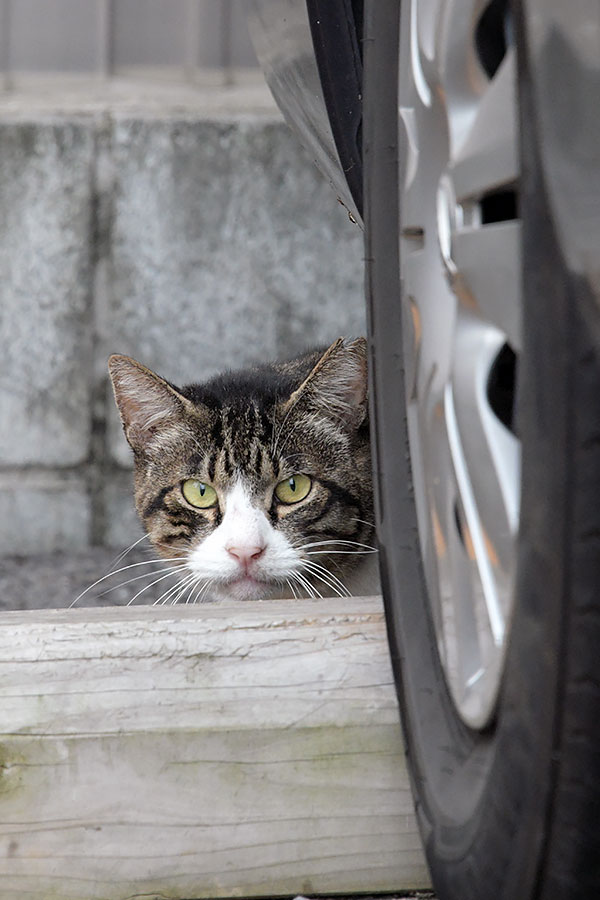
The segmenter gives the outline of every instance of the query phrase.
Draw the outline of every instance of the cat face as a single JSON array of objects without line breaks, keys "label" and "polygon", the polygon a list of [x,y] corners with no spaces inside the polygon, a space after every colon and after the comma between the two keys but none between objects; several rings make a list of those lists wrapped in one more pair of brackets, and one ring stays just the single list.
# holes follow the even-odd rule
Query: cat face
[{"label": "cat face", "polygon": [[112,356],[108,364],[125,433],[134,453],[136,507],[152,542],[162,556],[186,561],[190,596],[240,599],[346,593],[345,578],[364,558],[363,553],[372,538],[372,504],[366,394],[366,351],[364,339],[348,343],[340,339],[324,352],[315,351],[292,361],[224,375],[203,384],[176,388],[135,361],[123,356]]}]

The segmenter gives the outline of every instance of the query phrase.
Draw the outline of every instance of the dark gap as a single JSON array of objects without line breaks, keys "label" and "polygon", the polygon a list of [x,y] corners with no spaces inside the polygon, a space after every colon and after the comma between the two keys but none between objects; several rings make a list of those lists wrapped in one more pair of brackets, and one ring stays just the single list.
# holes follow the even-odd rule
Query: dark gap
[{"label": "dark gap", "polygon": [[350,6],[351,4],[357,43],[361,61],[363,61],[363,47],[364,25],[364,0],[351,0]]},{"label": "dark gap", "polygon": [[511,347],[505,343],[497,355],[489,374],[487,388],[487,396],[490,406],[497,417],[504,426],[514,433],[514,416],[517,363],[517,356]]},{"label": "dark gap", "polygon": [[453,510],[455,523],[457,531],[463,547],[465,543],[463,529],[457,501],[455,499],[453,506]]},{"label": "dark gap", "polygon": [[514,220],[518,218],[518,196],[515,189],[505,189],[488,194],[480,199],[481,221],[481,225]]},{"label": "dark gap", "polygon": [[482,67],[490,79],[494,77],[504,58],[508,47],[512,41],[512,30],[511,15],[508,0],[493,0],[486,7],[480,17],[475,32],[475,43],[479,59]]}]

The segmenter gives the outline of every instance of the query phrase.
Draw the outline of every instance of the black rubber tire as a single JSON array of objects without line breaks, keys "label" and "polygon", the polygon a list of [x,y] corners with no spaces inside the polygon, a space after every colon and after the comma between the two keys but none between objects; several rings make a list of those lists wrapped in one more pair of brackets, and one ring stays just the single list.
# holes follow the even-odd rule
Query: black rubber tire
[{"label": "black rubber tire", "polygon": [[521,211],[524,235],[524,348],[519,363],[517,414],[523,457],[518,582],[503,681],[494,722],[484,731],[472,731],[459,719],[449,695],[437,653],[421,562],[406,423],[401,334],[398,199],[399,148],[397,121],[399,0],[367,0],[365,10],[364,181],[368,311],[376,505],[388,630],[417,813],[435,888],[442,900],[595,900],[600,890],[600,351],[599,304],[586,283],[567,270],[550,216],[538,144],[526,41],[520,9],[516,10],[522,137]]}]

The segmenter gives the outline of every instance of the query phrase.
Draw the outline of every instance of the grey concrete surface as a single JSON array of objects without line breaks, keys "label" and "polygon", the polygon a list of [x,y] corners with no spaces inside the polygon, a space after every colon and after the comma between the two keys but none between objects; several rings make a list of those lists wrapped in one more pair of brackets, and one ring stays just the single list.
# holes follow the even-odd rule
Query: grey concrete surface
[{"label": "grey concrete surface", "polygon": [[122,547],[139,535],[131,500],[129,452],[121,434],[107,379],[106,360],[111,351],[131,354],[177,383],[199,380],[225,368],[289,356],[342,335],[365,333],[362,236],[275,110],[265,87],[256,83],[234,90],[111,82],[103,85],[72,80],[60,87],[35,84],[0,97],[0,336],[2,351],[0,403],[0,553],[36,554],[99,545]]},{"label": "grey concrete surface", "polygon": [[247,0],[230,0],[224,4],[210,0],[196,0],[192,3],[139,0],[121,0],[111,3],[112,26],[106,36],[102,33],[102,3],[77,0],[19,0],[10,4],[9,33],[8,38],[10,67],[12,71],[78,70],[83,72],[103,67],[106,55],[119,70],[124,66],[167,66],[183,68],[191,63],[201,67],[221,67],[257,65],[248,35],[246,22]]},{"label": "grey concrete surface", "polygon": [[92,246],[90,240],[91,210],[90,174],[94,144],[93,130],[88,123],[72,121],[29,123],[4,122],[0,120],[0,330],[2,337],[2,389],[0,393],[0,422],[11,426],[0,428],[0,465],[78,465],[87,458],[89,446],[88,416],[90,380],[84,373],[92,345],[89,325]]},{"label": "grey concrete surface", "polygon": [[[2,558],[0,566],[0,610],[27,610],[49,608],[65,609],[88,587],[111,571],[118,556],[114,551],[101,546],[77,551],[53,551],[49,553],[9,555]],[[142,587],[142,580],[122,588],[116,586],[127,580],[126,573],[120,573],[88,593],[78,602],[77,606],[114,605],[126,605],[136,592],[127,593],[136,584]],[[130,565],[151,558],[140,551],[125,558],[122,565]],[[130,577],[152,568],[153,566],[132,568]],[[101,593],[112,587],[116,588],[105,595]],[[158,595],[149,598],[152,603]]]},{"label": "grey concrete surface", "polygon": [[[307,165],[302,150],[279,121],[233,120],[226,122],[184,120],[148,121],[117,119],[113,129],[114,199],[112,218],[112,285],[107,325],[110,348],[137,357],[177,384],[204,379],[224,366],[246,366],[261,360],[285,357],[347,332],[364,333],[360,236],[312,166]],[[121,465],[129,465],[130,453],[123,440],[116,414],[112,416],[109,438],[111,457]]]},{"label": "grey concrete surface", "polygon": [[[37,554],[49,553],[55,550],[81,551],[88,546],[91,520],[91,500],[86,479],[76,471],[55,471],[38,467],[29,467],[21,471],[17,469],[0,471],[0,545],[5,554],[29,553],[33,548]],[[0,574],[3,565],[0,558]]]},{"label": "grey concrete surface", "polygon": [[134,480],[130,468],[121,469],[115,465],[110,465],[108,474],[100,480],[99,484],[101,495],[96,498],[96,506],[102,506],[101,513],[103,524],[103,543],[106,547],[123,549],[142,536],[143,532],[134,506],[132,485]]}]

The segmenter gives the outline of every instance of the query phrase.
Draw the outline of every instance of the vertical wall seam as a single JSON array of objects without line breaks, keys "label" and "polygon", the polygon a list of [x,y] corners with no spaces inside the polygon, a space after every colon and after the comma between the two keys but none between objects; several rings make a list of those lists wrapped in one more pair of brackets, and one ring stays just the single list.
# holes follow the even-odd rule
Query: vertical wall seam
[{"label": "vertical wall seam", "polygon": [[109,113],[105,113],[94,122],[94,145],[91,178],[91,217],[90,240],[91,298],[90,418],[90,457],[88,471],[88,481],[91,510],[90,543],[95,546],[104,544],[107,530],[105,490],[109,474],[109,460],[107,431],[108,401],[108,382],[105,362],[110,301],[110,279],[113,209],[114,166],[112,155],[112,119]]}]

